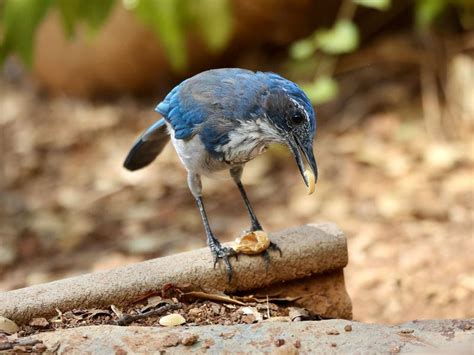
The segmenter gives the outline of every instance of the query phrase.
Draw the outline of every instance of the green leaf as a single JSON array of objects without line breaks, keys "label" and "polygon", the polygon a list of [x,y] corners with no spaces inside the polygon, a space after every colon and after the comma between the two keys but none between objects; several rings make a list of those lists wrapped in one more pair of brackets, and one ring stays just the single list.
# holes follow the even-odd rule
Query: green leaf
[{"label": "green leaf", "polygon": [[417,0],[415,8],[415,22],[417,27],[422,30],[430,26],[442,13],[448,4],[448,1],[442,0]]},{"label": "green leaf", "polygon": [[228,42],[232,33],[233,23],[233,19],[229,0],[202,0],[198,1],[193,1],[189,2],[191,12],[194,17],[197,26],[210,50],[217,51],[222,50]]},{"label": "green leaf", "polygon": [[333,99],[337,96],[338,92],[338,83],[332,78],[328,76],[323,76],[319,78],[314,82],[308,85],[302,85],[303,89],[313,103],[318,104],[327,102]]},{"label": "green leaf", "polygon": [[25,63],[30,67],[32,63],[33,49],[35,31],[45,16],[53,0],[7,0],[4,4],[1,20],[3,24],[3,40],[0,46],[0,62],[6,59],[7,55],[13,52],[17,52]]},{"label": "green leaf", "polygon": [[114,6],[115,0],[82,0],[80,9],[82,17],[83,17],[93,32],[97,32],[107,18],[111,11]]},{"label": "green leaf", "polygon": [[180,71],[186,68],[187,63],[185,22],[184,0],[139,0],[134,10],[137,16],[146,24],[148,24],[160,39],[165,49],[170,61],[171,66],[176,70]]},{"label": "green leaf", "polygon": [[316,30],[315,37],[320,49],[329,54],[339,54],[351,52],[357,48],[359,43],[359,33],[355,24],[347,20],[339,20],[332,29]]},{"label": "green leaf", "polygon": [[391,4],[391,0],[352,0],[355,4],[371,8],[374,8],[380,10],[385,10],[389,9]]},{"label": "green leaf", "polygon": [[314,38],[310,37],[312,38],[309,38],[303,39],[293,43],[290,48],[290,53],[291,57],[295,59],[302,60],[307,59],[313,55],[317,48],[317,44]]},{"label": "green leaf", "polygon": [[56,0],[56,4],[58,8],[61,18],[63,24],[63,28],[67,36],[70,37],[75,33],[75,29],[76,23],[79,18],[81,4],[81,0]]},{"label": "green leaf", "polygon": [[103,24],[109,15],[115,4],[115,0],[99,0],[95,1],[89,0],[56,0],[56,4],[59,10],[65,31],[68,36],[72,36],[75,32],[76,25],[80,21],[84,21],[87,23],[89,31],[93,34],[95,34]]}]

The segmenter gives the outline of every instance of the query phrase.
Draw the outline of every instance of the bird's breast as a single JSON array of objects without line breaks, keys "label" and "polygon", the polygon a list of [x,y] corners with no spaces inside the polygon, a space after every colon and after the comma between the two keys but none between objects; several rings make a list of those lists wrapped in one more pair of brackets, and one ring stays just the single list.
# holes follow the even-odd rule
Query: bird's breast
[{"label": "bird's breast", "polygon": [[264,120],[262,119],[255,120],[250,120],[241,122],[240,125],[228,133],[228,140],[223,144],[215,147],[215,151],[221,153],[224,160],[232,164],[241,164],[246,163],[265,151],[269,143],[274,142],[279,142],[281,138],[277,131]]}]

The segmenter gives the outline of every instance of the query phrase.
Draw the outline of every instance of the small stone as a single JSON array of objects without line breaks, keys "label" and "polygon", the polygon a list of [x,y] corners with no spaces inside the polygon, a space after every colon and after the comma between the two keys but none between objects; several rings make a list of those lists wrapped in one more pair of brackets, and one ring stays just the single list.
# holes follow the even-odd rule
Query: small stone
[{"label": "small stone", "polygon": [[115,348],[115,354],[113,355],[126,355],[128,354],[127,351],[121,348]]},{"label": "small stone", "polygon": [[300,340],[296,340],[293,345],[294,345],[294,347],[298,349],[301,348],[301,342]]},{"label": "small stone", "polygon": [[338,335],[340,334],[339,331],[338,331],[334,329],[330,330],[329,329],[326,333],[326,334],[331,335]]},{"label": "small stone", "polygon": [[232,339],[235,335],[235,333],[233,332],[230,332],[226,333],[221,333],[220,336],[224,339]]},{"label": "small stone", "polygon": [[163,326],[170,327],[180,325],[185,323],[186,321],[184,317],[182,315],[175,313],[176,314],[172,314],[161,317],[159,321],[159,324]]},{"label": "small stone", "polygon": [[31,352],[32,348],[32,346],[29,346],[15,345],[12,350],[12,352],[16,353],[20,353],[22,354],[26,353]]},{"label": "small stone", "polygon": [[337,347],[337,345],[338,344],[334,343],[329,344],[332,346],[330,347]]},{"label": "small stone", "polygon": [[203,311],[199,308],[193,308],[189,310],[188,313],[189,315],[193,315],[194,316],[199,314]]},{"label": "small stone", "polygon": [[190,333],[186,333],[188,334],[184,334],[181,340],[181,343],[186,346],[190,346],[195,344],[198,341],[199,337],[198,335]]},{"label": "small stone", "polygon": [[473,327],[469,324],[465,324],[464,326],[464,330],[471,330],[472,328]]},{"label": "small stone", "polygon": [[7,318],[0,316],[0,331],[2,331],[8,334],[12,334],[18,332],[19,330],[19,328],[16,323]]},{"label": "small stone", "polygon": [[45,352],[47,349],[46,345],[42,343],[38,343],[34,345],[32,350],[35,352],[40,353],[41,353]]},{"label": "small stone", "polygon": [[412,329],[403,329],[399,332],[402,334],[411,334],[415,331]]},{"label": "small stone", "polygon": [[390,354],[395,354],[400,353],[401,350],[401,346],[395,346],[390,349]]},{"label": "small stone", "polygon": [[221,306],[220,306],[216,304],[212,304],[211,307],[212,312],[216,315],[220,314]]},{"label": "small stone", "polygon": [[349,324],[348,324],[344,326],[344,330],[347,332],[351,332],[352,330],[352,326]]},{"label": "small stone", "polygon": [[247,324],[251,324],[255,322],[256,322],[256,318],[253,314],[250,314],[242,316],[242,322],[243,322]]},{"label": "small stone", "polygon": [[162,341],[162,346],[167,347],[172,347],[176,346],[180,343],[180,339],[178,335],[174,334],[167,334]]},{"label": "small stone", "polygon": [[280,347],[284,345],[285,344],[285,340],[280,338],[281,339],[276,339],[275,341],[275,345],[278,347]]},{"label": "small stone", "polygon": [[215,345],[215,343],[213,339],[211,338],[204,340],[203,345],[202,343],[202,348],[207,349],[214,345]]},{"label": "small stone", "polygon": [[30,326],[37,328],[46,328],[49,326],[49,322],[44,318],[42,317],[38,317],[40,318],[33,318],[29,323]]}]

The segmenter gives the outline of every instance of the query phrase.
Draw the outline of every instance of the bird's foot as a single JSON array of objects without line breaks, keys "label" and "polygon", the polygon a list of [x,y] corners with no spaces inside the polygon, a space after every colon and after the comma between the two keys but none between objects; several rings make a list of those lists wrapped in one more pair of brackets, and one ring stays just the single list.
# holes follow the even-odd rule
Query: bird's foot
[{"label": "bird's foot", "polygon": [[237,252],[249,255],[254,255],[261,254],[264,259],[266,270],[268,268],[270,261],[270,257],[269,250],[274,250],[279,252],[281,258],[282,252],[276,243],[271,242],[269,238],[267,233],[262,230],[257,230],[253,229],[249,231],[242,233],[241,237],[236,240],[236,244],[235,249]]},{"label": "bird's foot", "polygon": [[233,249],[228,247],[223,247],[215,238],[209,245],[214,261],[214,268],[215,268],[219,259],[223,260],[225,265],[228,278],[228,282],[230,283],[232,279],[232,275],[233,271],[232,266],[228,258],[234,256],[237,260],[238,258],[237,252]]},{"label": "bird's foot", "polygon": [[269,247],[262,253],[263,259],[264,257],[265,267],[267,271],[270,263],[270,255],[268,251],[269,250],[278,251],[280,255],[281,258],[282,256],[282,251],[278,245],[277,244],[270,241],[270,243]]}]

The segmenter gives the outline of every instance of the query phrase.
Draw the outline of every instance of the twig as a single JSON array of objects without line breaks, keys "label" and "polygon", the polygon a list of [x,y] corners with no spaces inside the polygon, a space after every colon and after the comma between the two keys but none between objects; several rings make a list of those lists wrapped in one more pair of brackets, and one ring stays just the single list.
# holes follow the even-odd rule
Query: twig
[{"label": "twig", "polygon": [[39,343],[43,343],[41,342],[43,341],[27,337],[29,338],[22,338],[16,339],[10,342],[8,341],[4,343],[0,343],[0,351],[9,350],[14,348],[14,346],[33,346]]},{"label": "twig", "polygon": [[271,317],[269,305],[269,297],[267,294],[266,298],[267,314],[267,318],[270,319]]},{"label": "twig", "polygon": [[177,309],[182,308],[182,305],[179,303],[175,304],[167,304],[156,309],[134,315],[126,314],[122,317],[116,321],[116,324],[121,326],[125,326],[130,324],[135,321],[140,319],[144,319],[153,316],[158,316],[163,314],[168,311]]}]

